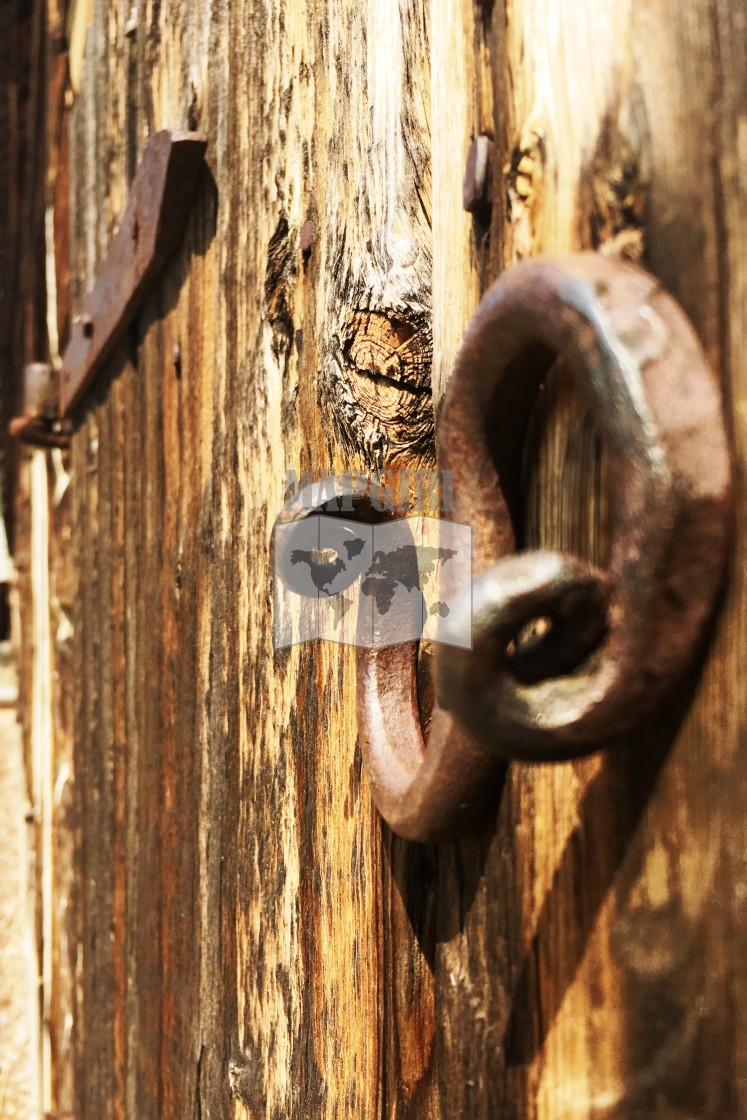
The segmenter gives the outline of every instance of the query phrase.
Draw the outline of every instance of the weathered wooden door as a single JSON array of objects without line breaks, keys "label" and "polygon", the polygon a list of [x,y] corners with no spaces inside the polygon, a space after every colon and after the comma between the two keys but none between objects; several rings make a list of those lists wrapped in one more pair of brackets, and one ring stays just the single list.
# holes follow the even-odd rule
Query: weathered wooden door
[{"label": "weathered wooden door", "polygon": [[[162,128],[200,129],[208,138],[207,161],[182,245],[81,410],[68,453],[34,452],[30,461],[39,548],[49,497],[53,740],[47,804],[48,916],[48,1113],[82,1120],[205,1117],[701,1120],[747,1117],[747,743],[745,537],[747,210],[747,12],[739,0],[573,0],[195,0],[80,0],[68,10],[49,0],[35,46],[47,59],[49,133],[47,207],[49,357],[58,362],[72,314],[78,313],[119,223],[138,161],[151,135]],[[735,453],[738,510],[727,590],[702,670],[670,712],[617,752],[553,766],[511,765],[484,823],[462,842],[431,848],[396,839],[374,811],[356,744],[354,651],[324,642],[273,652],[270,536],[291,473],[433,467],[435,411],[462,335],[484,287],[514,260],[586,247],[640,261],[681,301],[721,379]],[[610,518],[603,459],[593,424],[559,370],[547,395],[526,502],[529,539],[604,560]],[[474,214],[463,209],[463,177],[471,140],[487,136],[490,174]],[[25,613],[45,607],[45,583],[23,582]],[[44,717],[42,694],[27,724]]]}]

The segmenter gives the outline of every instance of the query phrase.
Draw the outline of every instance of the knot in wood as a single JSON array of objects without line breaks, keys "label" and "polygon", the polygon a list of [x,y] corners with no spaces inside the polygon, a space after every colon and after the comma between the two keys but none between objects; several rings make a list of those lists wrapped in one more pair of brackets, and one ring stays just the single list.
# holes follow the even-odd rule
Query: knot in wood
[{"label": "knot in wood", "polygon": [[381,429],[393,451],[404,447],[413,448],[432,440],[433,430],[430,378],[432,347],[430,328],[425,316],[405,319],[393,314],[366,311],[353,313],[344,327],[342,353],[344,361],[343,372],[358,408],[364,414],[367,427],[372,424]]}]

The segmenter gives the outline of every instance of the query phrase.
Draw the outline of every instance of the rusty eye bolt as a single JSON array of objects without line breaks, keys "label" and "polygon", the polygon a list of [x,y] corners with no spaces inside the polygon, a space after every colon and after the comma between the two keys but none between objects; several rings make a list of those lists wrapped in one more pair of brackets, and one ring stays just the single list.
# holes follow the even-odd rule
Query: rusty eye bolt
[{"label": "rusty eye bolt", "polygon": [[[417,688],[417,642],[358,652],[358,721],[361,747],[375,802],[392,829],[407,838],[431,842],[447,839],[469,828],[494,791],[497,774],[506,760],[559,761],[611,747],[636,730],[690,667],[722,581],[729,539],[732,475],[719,386],[687,317],[654,278],[634,266],[589,253],[524,262],[503,275],[486,293],[467,331],[443,400],[437,430],[438,465],[452,473],[460,520],[470,520],[473,537],[473,587],[455,589],[461,596],[447,621],[456,644],[436,647],[434,666],[436,701],[426,742],[421,725]],[[550,366],[563,357],[592,408],[611,455],[615,513],[608,570],[603,571],[575,557],[550,551],[518,551],[510,510],[532,408]],[[532,657],[511,657],[510,650],[523,626],[543,618],[550,627]]]}]

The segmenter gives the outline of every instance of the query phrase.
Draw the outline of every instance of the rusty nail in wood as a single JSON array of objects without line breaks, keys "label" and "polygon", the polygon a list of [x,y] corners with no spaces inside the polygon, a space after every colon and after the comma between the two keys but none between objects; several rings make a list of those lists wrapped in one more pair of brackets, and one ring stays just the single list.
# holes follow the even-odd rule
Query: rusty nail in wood
[{"label": "rusty nail in wood", "polygon": [[488,195],[490,160],[492,142],[488,136],[480,135],[473,140],[468,154],[463,185],[463,205],[466,212],[474,213],[485,207],[489,200]]},{"label": "rusty nail in wood", "polygon": [[312,221],[308,220],[301,226],[299,238],[301,252],[305,257],[310,254],[312,246],[314,234],[314,226]]}]

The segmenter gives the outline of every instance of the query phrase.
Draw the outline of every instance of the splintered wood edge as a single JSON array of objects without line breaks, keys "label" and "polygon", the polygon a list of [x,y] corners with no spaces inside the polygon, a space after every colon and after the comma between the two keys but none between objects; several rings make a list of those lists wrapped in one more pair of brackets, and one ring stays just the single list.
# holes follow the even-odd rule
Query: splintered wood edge
[{"label": "splintered wood edge", "polygon": [[207,147],[207,138],[199,133],[164,129],[151,138],[136,172],[121,224],[81,312],[72,325],[70,342],[64,354],[60,385],[60,416],[69,416],[79,403],[141,307],[168,260],[181,241],[189,215]]}]

